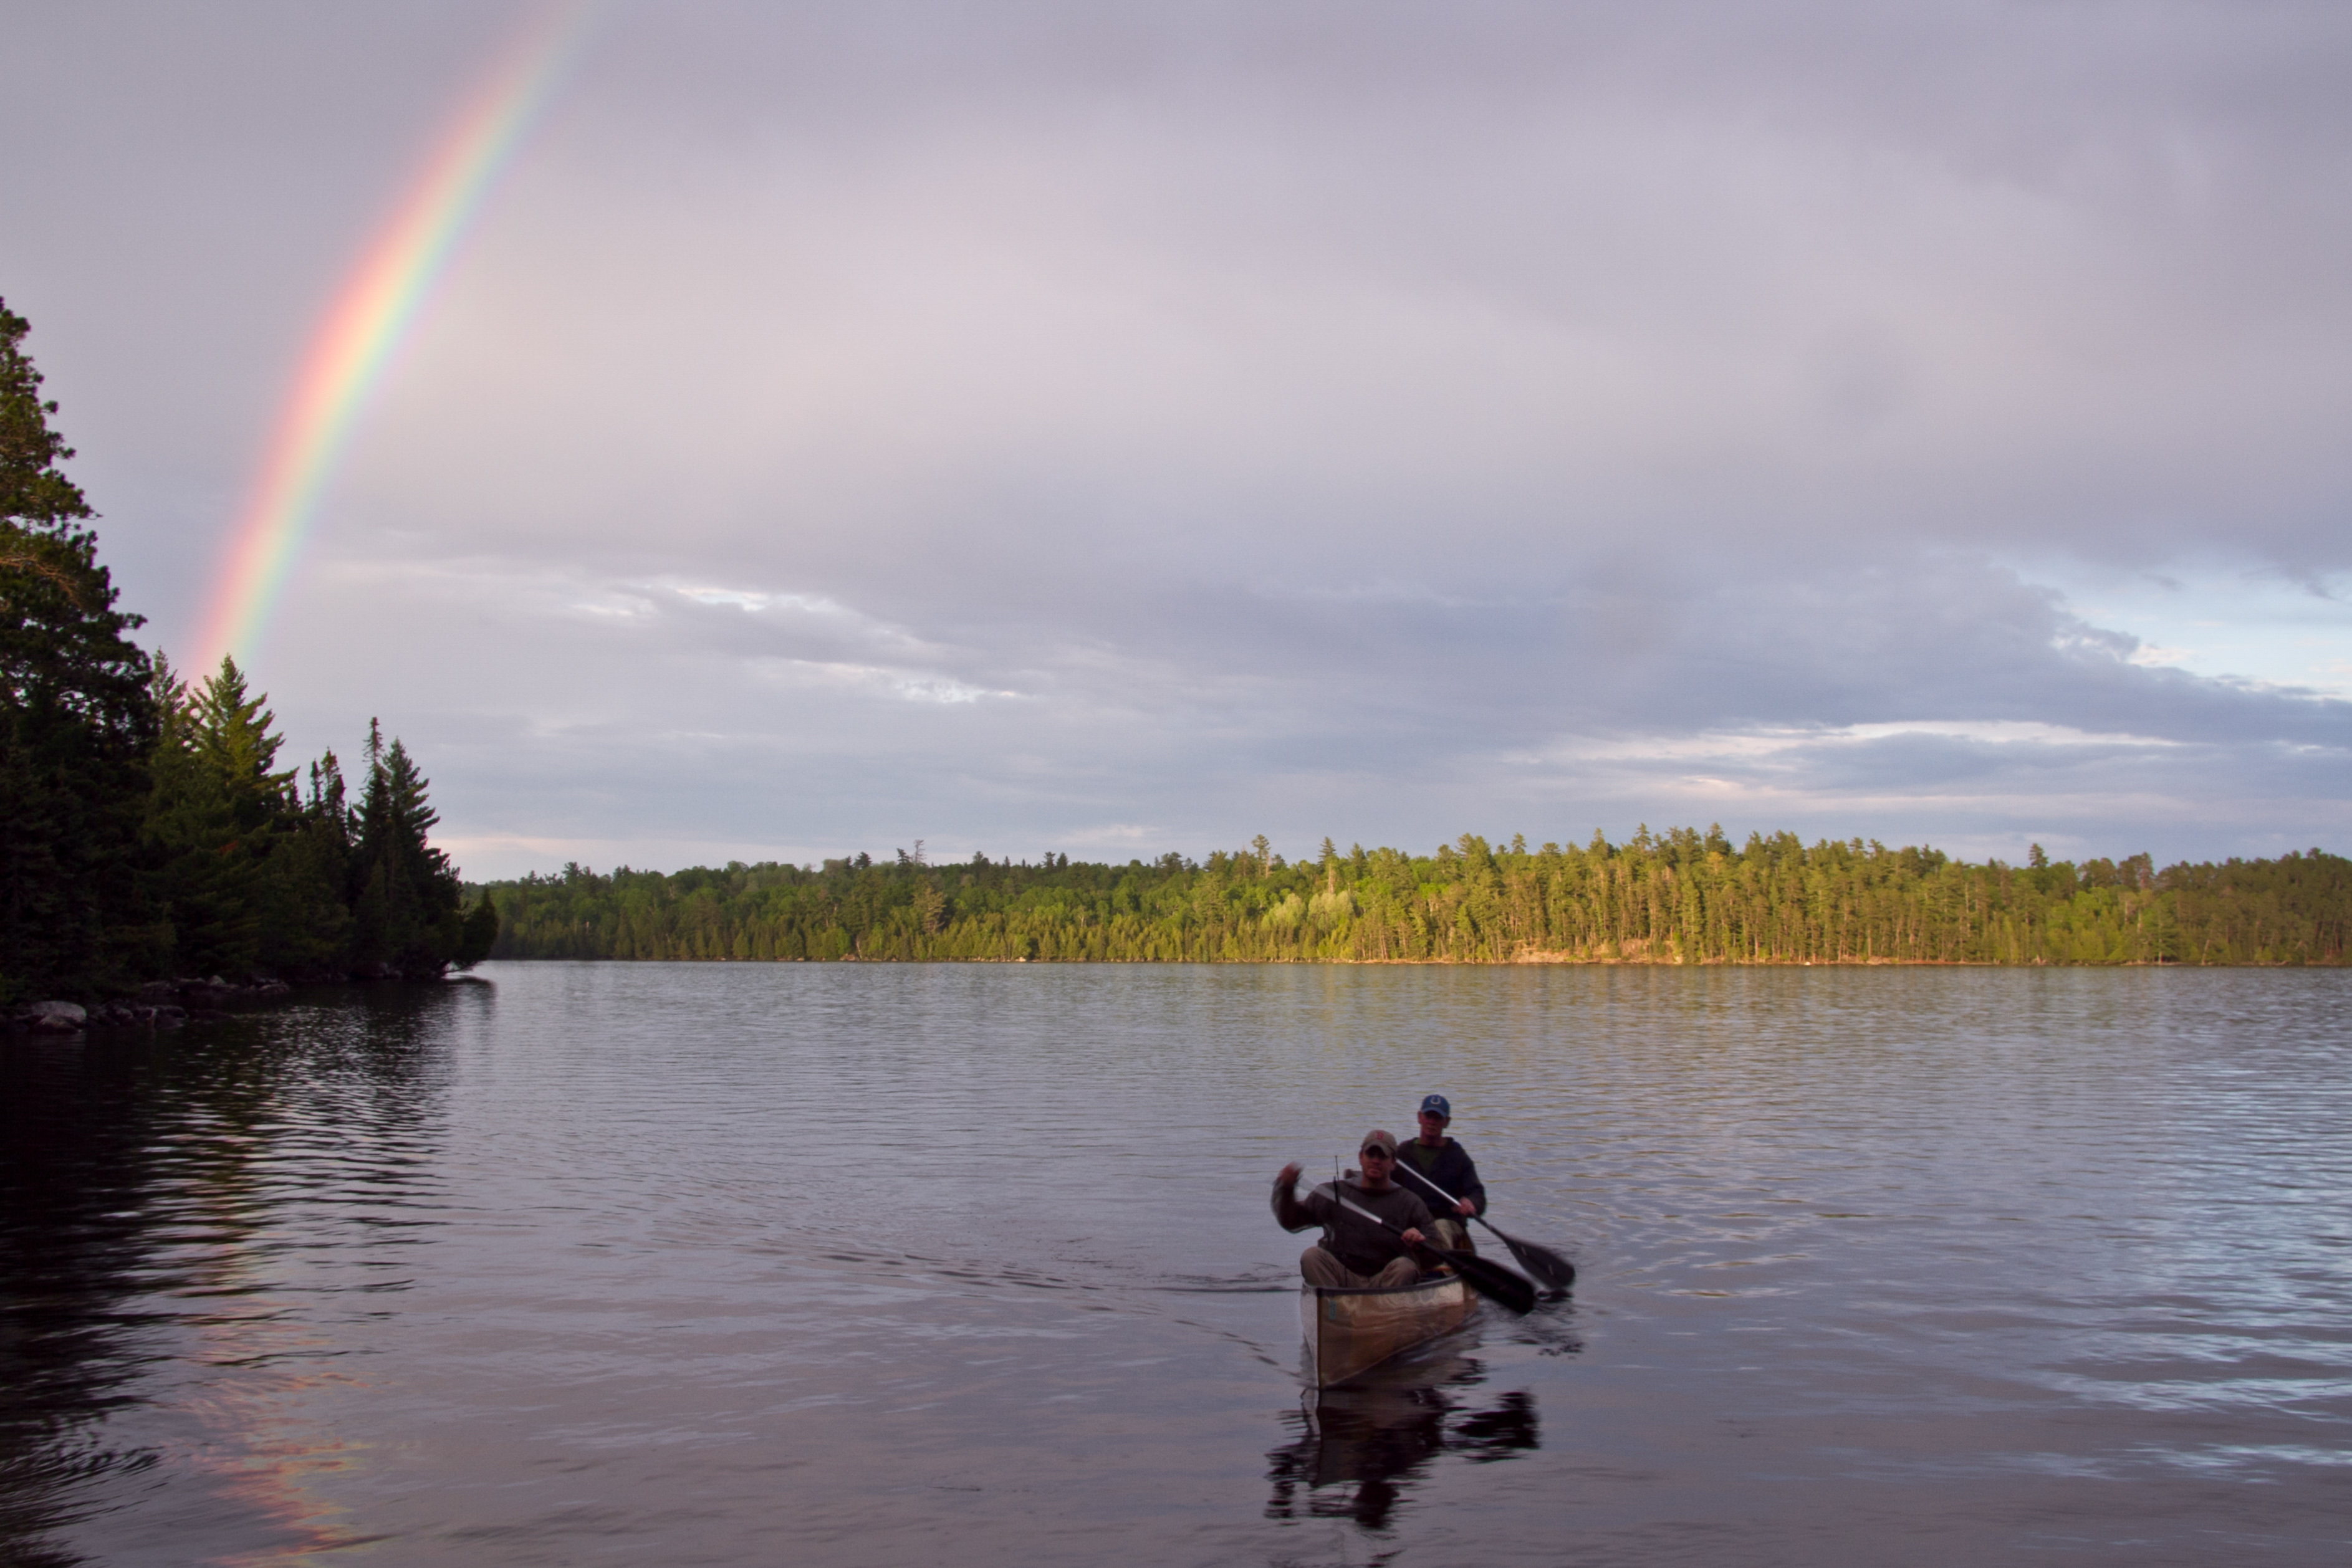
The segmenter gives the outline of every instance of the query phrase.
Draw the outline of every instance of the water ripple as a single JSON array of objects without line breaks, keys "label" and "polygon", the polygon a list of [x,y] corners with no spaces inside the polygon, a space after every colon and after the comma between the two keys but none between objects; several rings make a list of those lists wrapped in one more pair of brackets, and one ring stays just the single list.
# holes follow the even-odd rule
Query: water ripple
[{"label": "water ripple", "polygon": [[[2342,1560],[2352,1480],[2352,993],[2335,973],[493,966],[490,984],[325,998],[170,1040],[13,1044],[0,1062],[0,1550],[27,1563],[287,1563],[364,1544],[369,1560],[897,1563],[944,1552],[979,1563],[1156,1562],[1452,1560],[1475,1538],[1480,1562],[1818,1563],[2036,1558],[2133,1563]],[[1495,1313],[1351,1392],[1300,1400],[1292,1239],[1272,1226],[1265,1195],[1286,1158],[1325,1174],[1371,1124],[1399,1127],[1426,1091],[1450,1093],[1506,1228],[1575,1255],[1580,1288],[1522,1320]]]}]

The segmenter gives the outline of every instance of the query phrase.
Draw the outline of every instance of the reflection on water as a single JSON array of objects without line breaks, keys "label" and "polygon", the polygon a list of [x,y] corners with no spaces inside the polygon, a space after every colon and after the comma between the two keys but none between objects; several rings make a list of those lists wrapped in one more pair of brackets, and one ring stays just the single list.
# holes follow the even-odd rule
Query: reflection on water
[{"label": "reflection on water", "polygon": [[[2352,1550],[2352,975],[550,965],[489,967],[492,983],[344,993],[161,1040],[17,1040],[0,1048],[0,1561],[42,1568],[611,1562],[1012,1566],[1436,1562],[1706,1563],[1854,1565],[1923,1560],[2155,1565],[2342,1562]],[[1449,1093],[1504,1226],[1577,1256],[1578,1289],[1521,1319],[1483,1306],[1465,1332],[1300,1404],[1295,1239],[1271,1222],[1266,1185],[1287,1159],[1318,1169],[1434,1091]]]},{"label": "reflection on water", "polygon": [[[166,1507],[148,1532],[159,1538],[228,1516],[298,1554],[362,1541],[310,1490],[313,1478],[350,1468],[361,1446],[303,1414],[320,1387],[347,1380],[331,1327],[309,1309],[322,1291],[388,1296],[403,1289],[398,1249],[426,1239],[452,1014],[482,1000],[478,988],[456,986],[427,990],[383,989],[159,1038],[134,1034],[16,1045],[5,1057],[0,1150],[0,1537],[14,1562],[58,1565],[81,1560],[48,1538],[140,1496],[142,1474],[168,1470],[208,1478],[184,1512]],[[110,1418],[136,1406],[171,1413],[128,1441]]]},{"label": "reflection on water", "polygon": [[1451,1452],[1475,1462],[1509,1458],[1541,1446],[1533,1394],[1522,1388],[1475,1398],[1472,1393],[1488,1381],[1488,1367],[1472,1354],[1476,1329],[1451,1337],[1453,1346],[1427,1359],[1406,1358],[1367,1373],[1339,1387],[1307,1394],[1299,1408],[1285,1420],[1299,1435],[1268,1455],[1272,1495],[1265,1512],[1270,1519],[1344,1518],[1370,1531],[1388,1529],[1415,1479],[1441,1454]]}]

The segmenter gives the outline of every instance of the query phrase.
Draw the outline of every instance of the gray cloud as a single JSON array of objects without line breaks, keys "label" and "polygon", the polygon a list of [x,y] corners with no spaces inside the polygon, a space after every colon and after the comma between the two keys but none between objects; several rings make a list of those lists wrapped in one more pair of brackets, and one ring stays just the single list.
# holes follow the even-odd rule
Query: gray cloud
[{"label": "gray cloud", "polygon": [[[1467,826],[1552,838],[1670,820],[1919,839],[2010,853],[2030,835],[2116,852],[2265,852],[2340,831],[2352,735],[2345,701],[2156,667],[2128,630],[2090,623],[2015,563],[2042,555],[2157,573],[2214,559],[2325,586],[2347,570],[2352,288],[2345,282],[2352,25],[2327,6],[1045,6],[617,7],[504,183],[372,410],[258,670],[303,746],[348,737],[379,709],[424,753],[468,867],[830,852],[924,837],[962,851],[1196,852],[1255,832],[1430,842]],[[456,7],[362,18],[253,5],[205,18],[137,7],[37,16],[42,68],[6,68],[0,199],[36,218],[0,236],[0,288],[30,315],[123,579],[175,646],[303,332],[421,146],[513,17]]]}]

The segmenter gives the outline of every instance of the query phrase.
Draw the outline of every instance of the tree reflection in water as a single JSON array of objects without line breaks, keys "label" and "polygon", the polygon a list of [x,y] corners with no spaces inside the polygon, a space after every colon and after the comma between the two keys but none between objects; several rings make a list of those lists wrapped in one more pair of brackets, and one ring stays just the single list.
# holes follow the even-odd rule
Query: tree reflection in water
[{"label": "tree reflection in water", "polygon": [[1515,1389],[1483,1406],[1473,1405],[1466,1392],[1486,1383],[1486,1365],[1472,1356],[1458,1354],[1378,1368],[1339,1387],[1308,1393],[1300,1409],[1283,1418],[1301,1435],[1268,1454],[1272,1494],[1266,1515],[1274,1519],[1348,1518],[1366,1530],[1380,1531],[1389,1524],[1412,1482],[1440,1453],[1454,1452],[1472,1462],[1493,1462],[1539,1448],[1538,1417],[1530,1394]]},{"label": "tree reflection in water", "polygon": [[302,1301],[344,1288],[381,1295],[407,1288],[399,1249],[425,1243],[439,1223],[438,1159],[453,1015],[489,1005],[486,985],[329,991],[274,1010],[163,1034],[118,1030],[60,1040],[12,1041],[0,1055],[0,1563],[54,1568],[102,1560],[68,1539],[91,1521],[114,1516],[131,1532],[191,1521],[254,1556],[350,1546],[354,1538],[310,1479],[349,1464],[352,1445],[303,1415],[307,1395],[330,1378]]}]

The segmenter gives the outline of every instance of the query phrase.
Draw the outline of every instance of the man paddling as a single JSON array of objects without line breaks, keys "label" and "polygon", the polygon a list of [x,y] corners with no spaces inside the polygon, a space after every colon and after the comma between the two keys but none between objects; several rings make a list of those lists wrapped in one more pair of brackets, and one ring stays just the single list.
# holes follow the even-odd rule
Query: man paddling
[{"label": "man paddling", "polygon": [[1436,1218],[1433,1236],[1439,1246],[1459,1250],[1475,1250],[1465,1221],[1485,1212],[1487,1200],[1474,1163],[1461,1145],[1445,1134],[1451,1117],[1450,1102],[1442,1094],[1431,1093],[1423,1100],[1418,1115],[1420,1135],[1403,1146],[1396,1168],[1405,1186],[1425,1198]]},{"label": "man paddling", "polygon": [[1397,1144],[1391,1134],[1377,1128],[1366,1134],[1360,1148],[1360,1176],[1338,1184],[1349,1202],[1379,1217],[1379,1225],[1345,1207],[1329,1188],[1318,1187],[1301,1200],[1293,1187],[1303,1167],[1293,1162],[1278,1172],[1272,1200],[1275,1217],[1286,1230],[1296,1232],[1318,1224],[1324,1228],[1321,1242],[1306,1249],[1300,1258],[1301,1273],[1308,1284],[1328,1288],[1393,1288],[1414,1283],[1422,1270],[1407,1249],[1421,1244],[1433,1225],[1427,1204],[1390,1179],[1397,1159]]}]

